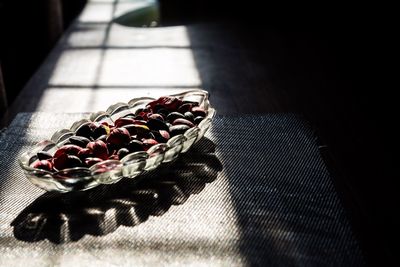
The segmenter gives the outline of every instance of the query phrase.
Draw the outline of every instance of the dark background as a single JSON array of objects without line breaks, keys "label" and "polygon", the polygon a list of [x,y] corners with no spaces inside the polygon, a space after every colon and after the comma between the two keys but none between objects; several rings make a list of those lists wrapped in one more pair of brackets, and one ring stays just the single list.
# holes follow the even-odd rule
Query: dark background
[{"label": "dark background", "polygon": [[[394,17],[389,6],[368,5],[364,3],[303,3],[299,4],[256,1],[237,2],[224,0],[214,1],[209,0],[203,1],[163,0],[161,4],[162,18],[172,24],[217,21],[234,24],[243,45],[254,52],[252,60],[258,63],[273,66],[279,91],[274,92],[282,105],[274,111],[300,113],[313,125],[321,139],[321,143],[329,146],[328,160],[336,179],[336,184],[345,202],[349,204],[349,215],[354,222],[360,239],[364,241],[372,258],[394,257],[399,223],[397,214],[399,199],[395,183],[399,176],[398,151],[398,102],[396,96],[397,82],[393,84],[394,72],[393,64],[394,46]],[[54,44],[55,40],[49,37],[48,0],[26,1],[10,1],[0,0],[0,57],[9,103],[13,100]],[[62,2],[63,17],[62,28],[66,28],[84,5],[84,1],[66,1]],[[271,33],[274,37],[271,43]]]},{"label": "dark background", "polygon": [[253,59],[256,63],[272,66],[279,81],[273,81],[278,89],[273,87],[268,88],[282,104],[275,112],[294,112],[302,114],[315,128],[322,144],[328,146],[327,160],[336,178],[336,183],[345,203],[353,203],[349,207],[349,214],[359,232],[359,238],[365,242],[369,254],[378,261],[384,257],[393,259],[398,233],[399,221],[395,212],[398,208],[399,198],[395,184],[399,176],[398,151],[398,104],[393,70],[394,40],[394,25],[390,7],[363,3],[304,3],[298,4],[269,2],[263,3],[252,1],[245,2],[219,1],[217,5],[214,1],[175,1],[164,1],[163,15],[169,19],[180,18],[185,22],[200,20],[220,20],[232,22],[236,25],[236,31],[240,33],[244,46],[252,48],[256,54]]},{"label": "dark background", "polygon": [[[3,72],[3,76],[9,104],[13,101],[28,80],[39,66],[62,33],[81,10],[84,6],[86,0],[35,0],[31,1],[25,0],[18,1],[10,0],[0,0],[0,61]],[[60,17],[57,13],[57,7],[61,12]]]}]

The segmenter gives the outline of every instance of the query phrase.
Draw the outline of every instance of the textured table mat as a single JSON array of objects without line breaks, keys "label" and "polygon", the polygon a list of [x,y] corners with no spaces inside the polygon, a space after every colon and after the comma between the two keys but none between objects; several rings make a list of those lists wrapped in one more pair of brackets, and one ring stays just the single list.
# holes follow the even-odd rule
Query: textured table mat
[{"label": "textured table mat", "polygon": [[17,158],[34,143],[50,137],[55,130],[71,125],[73,121],[82,118],[81,114],[20,113],[0,137],[0,266],[179,266],[183,265],[210,266],[355,266],[365,265],[362,253],[320,154],[312,132],[299,117],[292,115],[277,115],[234,117],[217,117],[206,137],[176,162],[144,175],[142,180],[136,183],[126,179],[114,185],[100,187],[84,193],[62,195],[46,193],[32,185],[25,177],[17,162]]}]

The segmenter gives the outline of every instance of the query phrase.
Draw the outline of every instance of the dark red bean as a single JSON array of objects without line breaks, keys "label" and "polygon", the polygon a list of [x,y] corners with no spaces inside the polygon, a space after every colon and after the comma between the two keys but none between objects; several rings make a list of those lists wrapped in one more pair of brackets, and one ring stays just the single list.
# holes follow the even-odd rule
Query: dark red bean
[{"label": "dark red bean", "polygon": [[104,134],[106,135],[103,135],[97,138],[96,140],[100,140],[104,142],[106,142],[106,140],[108,136],[109,135]]},{"label": "dark red bean", "polygon": [[93,165],[103,161],[103,160],[99,158],[89,157],[91,158],[86,158],[85,160],[85,164],[89,167],[93,166]]},{"label": "dark red bean", "polygon": [[190,104],[194,107],[199,105],[199,103],[194,101],[183,100],[183,102],[181,103],[186,104]]},{"label": "dark red bean", "polygon": [[159,132],[162,137],[166,140],[170,139],[170,135],[168,131],[162,130],[159,131]]},{"label": "dark red bean", "polygon": [[123,126],[126,125],[133,124],[135,123],[135,119],[131,118],[118,118],[115,122],[115,126],[118,128]]},{"label": "dark red bean", "polygon": [[110,128],[108,126],[104,125],[99,125],[98,127],[94,129],[92,136],[95,140],[96,139],[101,136],[103,135],[107,135],[110,131]]},{"label": "dark red bean", "polygon": [[64,143],[62,144],[64,145],[72,145],[72,143],[68,140]]},{"label": "dark red bean", "polygon": [[127,147],[130,153],[136,152],[138,151],[142,151],[144,150],[143,145],[143,143],[141,141],[137,140],[134,140],[130,141],[130,142]]},{"label": "dark red bean", "polygon": [[81,160],[76,156],[70,155],[68,155],[66,167],[68,168],[81,167],[83,166],[83,164]]},{"label": "dark red bean", "polygon": [[193,105],[189,103],[184,103],[186,104],[182,104],[178,109],[178,113],[179,112],[183,114],[186,112],[191,110],[193,106]]},{"label": "dark red bean", "polygon": [[108,158],[108,149],[106,143],[100,140],[98,140],[88,143],[87,148],[91,150],[94,156],[102,159],[105,160]]},{"label": "dark red bean", "polygon": [[148,120],[148,116],[152,114],[151,113],[142,111],[142,112],[139,113],[137,117],[140,117],[144,119],[142,120]]},{"label": "dark red bean", "polygon": [[70,144],[72,145],[65,145],[61,147],[55,152],[54,157],[55,158],[56,158],[63,154],[73,155],[77,155],[82,149],[82,148],[76,145]]},{"label": "dark red bean", "polygon": [[194,120],[194,123],[197,125],[205,118],[201,116],[197,116]]},{"label": "dark red bean", "polygon": [[98,127],[99,123],[95,122],[91,122],[88,124],[92,131],[93,131]]},{"label": "dark red bean", "polygon": [[160,105],[164,108],[168,110],[177,110],[177,109],[182,103],[183,102],[179,99],[175,97],[171,96],[165,96],[161,97],[156,100],[149,103],[150,108],[154,110],[154,108],[156,105]]},{"label": "dark red bean", "polygon": [[51,161],[49,160],[40,160],[33,163],[32,167],[35,168],[48,171],[52,171],[53,165]]},{"label": "dark red bean", "polygon": [[135,120],[144,120],[144,118],[138,115],[138,116],[135,117]]},{"label": "dark red bean", "polygon": [[146,151],[154,145],[158,144],[158,142],[154,139],[147,139],[143,140],[143,147],[145,151],[146,149]]},{"label": "dark red bean", "polygon": [[129,131],[125,128],[116,128],[111,131],[109,136],[107,138],[107,142],[115,145],[122,146],[125,144],[128,144],[131,138]]},{"label": "dark red bean", "polygon": [[168,130],[168,126],[162,121],[157,119],[151,119],[147,121],[147,125],[149,129],[154,131],[163,130]]},{"label": "dark red bean", "polygon": [[107,143],[107,147],[109,152],[108,155],[111,156],[111,155],[116,154],[117,150],[120,148],[120,145],[115,145],[113,144]]},{"label": "dark red bean", "polygon": [[45,160],[53,158],[51,157],[53,156],[49,153],[44,151],[41,151],[37,153],[37,156],[39,160]]},{"label": "dark red bean", "polygon": [[85,148],[81,150],[77,155],[82,161],[86,159],[86,158],[93,157],[93,153],[91,149],[87,148]]},{"label": "dark red bean", "polygon": [[78,128],[77,132],[76,130],[76,135],[78,136],[82,136],[90,139],[92,136],[93,132],[90,126],[88,125],[90,124],[85,124]]},{"label": "dark red bean", "polygon": [[119,160],[119,159],[118,155],[114,154],[115,155],[111,155],[109,158],[109,160]]},{"label": "dark red bean", "polygon": [[121,127],[127,129],[130,135],[133,136],[137,134],[137,126],[133,124],[128,124],[130,125],[125,125]]},{"label": "dark red bean", "polygon": [[170,137],[169,133],[167,132],[169,131],[161,130],[159,131],[153,131],[152,133],[154,137],[155,140],[160,143],[166,143]]},{"label": "dark red bean", "polygon": [[166,109],[162,108],[160,109],[155,113],[157,113],[163,116],[165,120],[165,118],[169,115],[168,114],[171,112]]},{"label": "dark red bean", "polygon": [[194,121],[194,117],[193,113],[192,113],[188,111],[189,112],[185,112],[184,115],[185,119],[186,119],[192,122]]},{"label": "dark red bean", "polygon": [[131,113],[125,115],[122,117],[126,118],[130,118],[134,119],[135,118],[135,114]]},{"label": "dark red bean", "polygon": [[140,108],[135,111],[135,116],[138,116],[139,113],[143,112],[144,109],[142,108]]},{"label": "dark red bean", "polygon": [[180,119],[173,120],[175,121],[171,124],[176,125],[186,125],[190,127],[194,127],[195,126],[191,121],[184,119],[178,118]]},{"label": "dark red bean", "polygon": [[154,134],[152,133],[155,131],[153,131],[149,133],[149,137],[145,138],[139,138],[140,140],[143,139],[156,139]]},{"label": "dark red bean", "polygon": [[206,116],[206,112],[203,108],[197,107],[193,107],[191,111],[195,117],[200,116],[204,117]]},{"label": "dark red bean", "polygon": [[54,159],[54,167],[58,170],[62,170],[67,168],[82,167],[83,165],[82,161],[76,156],[72,155],[64,154]]},{"label": "dark red bean", "polygon": [[167,116],[167,120],[170,122],[174,122],[173,121],[179,118],[184,118],[184,115],[178,112],[172,112]]},{"label": "dark red bean", "polygon": [[117,154],[119,159],[122,159],[123,158],[131,152],[126,148],[122,148],[118,150]]},{"label": "dark red bean", "polygon": [[149,106],[150,108],[153,112],[154,113],[159,113],[159,110],[163,109],[163,106],[159,104],[154,105],[153,107]]},{"label": "dark red bean", "polygon": [[181,134],[184,134],[186,131],[187,130],[191,128],[189,126],[184,124],[179,124],[181,125],[175,125],[170,127],[170,131],[169,132],[171,137]]},{"label": "dark red bean", "polygon": [[123,128],[127,129],[131,136],[137,135],[138,137],[142,138],[146,138],[149,136],[150,130],[146,125],[139,125],[135,124],[133,125],[125,125]]},{"label": "dark red bean", "polygon": [[61,155],[55,158],[54,157],[53,163],[54,161],[54,168],[58,169],[56,170],[61,170],[65,168],[66,168],[67,164],[68,156],[67,154],[61,154]]},{"label": "dark red bean", "polygon": [[83,148],[87,147],[86,146],[90,141],[91,140],[87,138],[82,136],[73,136],[69,138],[69,143],[70,141],[72,145],[73,144]]},{"label": "dark red bean", "polygon": [[146,125],[147,121],[143,120],[138,120],[136,119],[134,123],[136,125]]},{"label": "dark red bean", "polygon": [[162,121],[164,121],[164,119],[162,115],[155,113],[149,116],[148,117],[149,121],[151,119],[156,119]]}]

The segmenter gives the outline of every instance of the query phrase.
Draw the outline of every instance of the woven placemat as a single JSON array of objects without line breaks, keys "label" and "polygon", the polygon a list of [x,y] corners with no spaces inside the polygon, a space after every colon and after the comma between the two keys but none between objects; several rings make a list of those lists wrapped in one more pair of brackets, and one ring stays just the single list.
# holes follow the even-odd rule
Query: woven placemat
[{"label": "woven placemat", "polygon": [[17,157],[35,143],[51,136],[52,132],[70,125],[83,114],[20,113],[0,138],[0,250],[0,266],[184,266],[192,264],[198,266],[355,266],[365,265],[362,253],[320,154],[313,133],[301,119],[295,115],[279,114],[260,116],[230,117],[216,117],[211,128],[204,138],[178,160],[153,172],[142,175],[141,180],[135,183],[127,178],[112,186],[101,186],[91,191],[64,195],[46,193],[32,185],[25,177],[17,162]]}]

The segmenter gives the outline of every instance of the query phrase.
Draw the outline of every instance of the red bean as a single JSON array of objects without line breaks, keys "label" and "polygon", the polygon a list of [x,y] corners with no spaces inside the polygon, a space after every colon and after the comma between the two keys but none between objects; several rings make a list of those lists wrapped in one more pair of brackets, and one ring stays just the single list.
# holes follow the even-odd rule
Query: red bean
[{"label": "red bean", "polygon": [[78,155],[79,151],[83,150],[82,149],[82,148],[76,145],[72,145],[73,144],[69,145],[65,145],[61,147],[55,152],[54,157],[55,158],[56,158],[63,154],[74,155]]},{"label": "red bean", "polygon": [[91,157],[90,158],[86,158],[85,160],[85,164],[89,167],[93,166],[93,165],[103,161],[101,158]]},{"label": "red bean", "polygon": [[87,146],[86,145],[91,141],[87,138],[82,136],[73,136],[69,138],[69,141],[73,144],[83,148]]},{"label": "red bean", "polygon": [[54,159],[54,167],[58,170],[62,170],[67,168],[82,167],[83,165],[81,160],[76,156],[66,154],[62,154],[62,155]]},{"label": "red bean", "polygon": [[146,151],[151,147],[154,145],[158,144],[158,142],[156,140],[152,139],[147,139],[143,140],[143,147],[145,151],[146,149]]},{"label": "red bean", "polygon": [[76,135],[78,136],[82,136],[87,138],[91,138],[93,134],[93,130],[92,129],[89,125],[90,124],[86,124],[79,127],[80,128],[76,131]]},{"label": "red bean", "polygon": [[162,137],[167,140],[170,139],[170,135],[168,131],[162,130],[159,131],[159,132]]},{"label": "red bean", "polygon": [[95,140],[96,139],[101,136],[103,135],[107,135],[110,131],[110,128],[108,126],[104,125],[100,125],[94,129],[93,132],[92,136]]},{"label": "red bean", "polygon": [[152,131],[153,136],[156,141],[161,143],[165,143],[169,140],[170,136],[168,132],[169,131],[161,130],[159,131]]},{"label": "red bean", "polygon": [[137,137],[142,138],[146,138],[149,136],[150,130],[146,125],[139,125],[136,124],[132,125],[126,125],[122,128],[126,128],[130,134],[132,136],[136,135]]},{"label": "red bean", "polygon": [[162,115],[155,113],[149,116],[148,117],[149,121],[151,119],[156,119],[162,121],[164,121],[164,119]]},{"label": "red bean", "polygon": [[171,124],[176,125],[186,125],[190,127],[194,127],[195,126],[191,121],[184,119],[178,118],[180,119],[173,120],[175,121]]},{"label": "red bean", "polygon": [[37,156],[39,160],[45,160],[53,158],[51,157],[53,156],[49,153],[44,151],[41,151],[37,153]]},{"label": "red bean", "polygon": [[106,143],[100,140],[98,140],[88,143],[87,148],[91,150],[94,156],[102,159],[105,160],[108,158],[108,149]]},{"label": "red bean", "polygon": [[119,160],[119,156],[115,154],[113,156],[112,154],[109,158],[109,160]]},{"label": "red bean", "polygon": [[151,113],[143,111],[141,112],[137,115],[137,118],[143,118],[143,120],[148,120],[148,116],[152,115],[151,114]]},{"label": "red bean", "polygon": [[184,115],[185,119],[186,119],[192,122],[194,121],[194,117],[193,112],[192,114],[189,110],[188,112],[185,112]]},{"label": "red bean", "polygon": [[49,160],[38,160],[40,161],[36,161],[32,166],[34,168],[35,168],[48,171],[52,171],[53,165],[51,161]]},{"label": "red bean", "polygon": [[170,127],[170,135],[171,137],[181,134],[185,133],[188,129],[189,129],[191,128],[187,125],[181,124],[179,125],[175,125]]},{"label": "red bean", "polygon": [[132,118],[118,118],[115,122],[115,126],[119,128],[120,127],[124,126],[125,125],[134,124],[135,122],[136,121]]},{"label": "red bean", "polygon": [[87,148],[85,148],[81,150],[77,155],[83,162],[86,158],[93,157],[93,153],[91,149]]},{"label": "red bean", "polygon": [[130,141],[130,142],[127,147],[128,148],[130,153],[136,152],[138,151],[142,151],[144,150],[143,143],[141,141],[137,140],[134,140]]},{"label": "red bean", "polygon": [[131,138],[129,131],[125,128],[121,128],[123,127],[119,128],[116,128],[111,131],[109,136],[107,138],[107,142],[112,144],[114,145],[121,146],[125,144],[128,144]]},{"label": "red bean", "polygon": [[118,150],[117,154],[119,159],[122,159],[123,158],[131,152],[126,148],[122,148]]},{"label": "red bean", "polygon": [[206,116],[206,112],[203,108],[197,107],[193,107],[191,111],[195,117],[200,116],[204,117]]},{"label": "red bean", "polygon": [[172,122],[176,119],[180,118],[184,118],[184,115],[178,112],[172,112],[167,116],[167,120],[170,122]]},{"label": "red bean", "polygon": [[147,121],[147,125],[149,129],[154,131],[163,130],[168,130],[168,126],[162,121],[157,119],[150,119]]},{"label": "red bean", "polygon": [[153,108],[157,105],[161,106],[166,109],[171,110],[177,110],[177,109],[182,103],[183,102],[179,99],[175,97],[169,96],[163,96],[156,100],[151,102],[148,104],[153,111],[155,109]]},{"label": "red bean", "polygon": [[194,123],[197,125],[205,118],[201,116],[197,116],[194,120]]},{"label": "red bean", "polygon": [[191,110],[193,106],[193,105],[189,103],[184,103],[186,104],[182,104],[178,109],[178,112],[182,113],[182,114],[186,112]]}]

